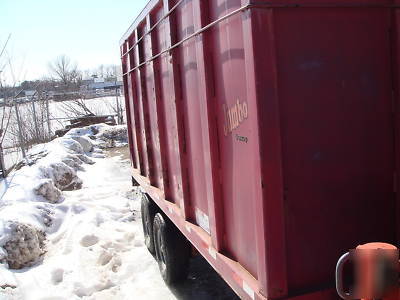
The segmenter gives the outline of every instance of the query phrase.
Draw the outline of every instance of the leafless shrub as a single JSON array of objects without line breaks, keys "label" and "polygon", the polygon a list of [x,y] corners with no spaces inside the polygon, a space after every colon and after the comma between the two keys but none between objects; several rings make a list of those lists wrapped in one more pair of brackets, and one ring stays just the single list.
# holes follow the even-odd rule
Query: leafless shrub
[{"label": "leafless shrub", "polygon": [[[13,115],[11,124],[9,127],[9,137],[13,142],[13,146],[19,146],[21,142],[28,148],[33,145],[49,141],[51,138],[47,129],[48,116],[47,115],[47,100],[43,99],[39,99],[30,103],[18,104],[13,107],[19,111],[19,121],[14,113]],[[18,126],[18,120],[20,124]],[[20,133],[20,128],[22,129]]]},{"label": "leafless shrub", "polygon": [[[75,100],[71,100],[60,102],[59,108],[63,113],[66,117],[71,118],[79,117],[89,115],[98,115],[96,116],[108,114],[109,109],[107,109],[109,104],[108,100],[105,108],[103,105],[97,105],[91,104],[87,100],[81,99],[77,99]],[[113,108],[112,111],[116,111],[116,108]]]}]

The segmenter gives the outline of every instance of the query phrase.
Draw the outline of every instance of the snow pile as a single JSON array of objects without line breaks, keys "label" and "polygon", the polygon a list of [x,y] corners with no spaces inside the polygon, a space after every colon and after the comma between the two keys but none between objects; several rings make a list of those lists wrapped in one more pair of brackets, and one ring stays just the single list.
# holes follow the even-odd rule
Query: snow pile
[{"label": "snow pile", "polygon": [[[127,129],[126,125],[111,126],[104,124],[98,124],[80,128],[72,129],[65,135],[70,137],[79,136],[79,139],[83,139],[83,138],[92,143],[96,146],[103,149],[109,148],[122,147],[128,145]],[[78,141],[82,144],[84,142]]]},{"label": "snow pile", "polygon": [[64,162],[67,158],[79,165],[78,160],[83,164],[79,157],[85,155],[80,144],[72,139],[59,138],[47,144],[35,146],[29,153],[26,160],[18,165],[18,170],[10,174],[7,180],[9,185],[7,190],[0,201],[0,254],[0,263],[7,263],[9,268],[18,269],[31,265],[36,262],[45,251],[45,235],[51,223],[51,217],[52,205],[62,200],[62,191],[81,189],[82,181],[78,176],[75,169]]},{"label": "snow pile", "polygon": [[90,139],[84,136],[70,136],[81,145],[84,152],[92,152],[94,147],[93,144]]},{"label": "snow pile", "polygon": [[0,300],[4,294],[7,299],[74,299],[82,298],[89,299],[176,299],[172,292],[166,287],[159,273],[157,264],[146,248],[142,232],[140,216],[140,199],[136,191],[132,191],[128,148],[112,150],[116,156],[104,159],[92,158],[96,163],[92,165],[85,165],[86,172],[77,171],[83,182],[82,189],[63,192],[63,201],[52,205],[52,223],[46,231],[47,238],[46,252],[42,257],[42,262],[31,268],[18,271],[0,268]]},{"label": "snow pile", "polygon": [[[115,136],[115,145],[121,143],[123,126],[118,126],[115,130],[106,125],[94,125],[92,128],[77,129],[65,136],[54,140],[50,143],[38,145],[30,150],[26,159],[17,166],[17,170],[11,173],[7,179],[8,189],[0,200],[0,263],[7,263],[9,268],[17,269],[29,266],[36,262],[45,251],[45,236],[53,230],[54,214],[55,207],[63,200],[63,191],[81,190],[83,182],[78,173],[85,171],[85,166],[94,164],[92,157],[102,157],[100,146],[107,142]],[[107,138],[98,137],[96,136],[106,134]]]}]

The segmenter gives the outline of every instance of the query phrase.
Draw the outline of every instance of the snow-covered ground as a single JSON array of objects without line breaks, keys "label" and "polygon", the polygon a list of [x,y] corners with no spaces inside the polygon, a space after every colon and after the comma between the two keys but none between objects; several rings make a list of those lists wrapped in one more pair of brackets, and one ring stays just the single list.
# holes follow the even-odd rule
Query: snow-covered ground
[{"label": "snow-covered ground", "polygon": [[[8,180],[8,191],[0,201],[0,261],[3,254],[3,264],[0,263],[0,299],[39,299],[44,300],[75,299],[232,299],[236,297],[229,288],[201,257],[193,259],[189,279],[181,285],[171,289],[165,285],[159,273],[157,264],[145,247],[141,225],[139,191],[132,188],[130,177],[130,167],[128,149],[123,144],[121,126],[114,129],[104,127],[89,128],[73,130],[66,137],[35,148],[30,152],[30,164],[11,174]],[[13,245],[30,249],[32,255],[42,249],[44,253],[21,269],[12,270],[7,267],[5,245],[14,238],[20,234],[25,234],[25,241]],[[22,226],[12,231],[15,220],[43,234],[35,234]],[[65,174],[70,174],[69,188],[61,185],[68,183],[61,180]],[[86,138],[94,135],[98,138],[91,143],[96,147],[91,148]],[[73,171],[61,169],[59,161],[75,170],[75,177]],[[44,237],[43,248],[38,247]],[[75,156],[86,162],[79,163]],[[37,189],[45,182],[43,190]],[[109,149],[100,151],[99,147]]]},{"label": "snow-covered ground", "polygon": [[4,149],[4,154],[5,168],[8,169],[15,165],[17,162],[21,161],[23,157],[22,154],[21,150],[18,148],[12,148],[8,149]]}]

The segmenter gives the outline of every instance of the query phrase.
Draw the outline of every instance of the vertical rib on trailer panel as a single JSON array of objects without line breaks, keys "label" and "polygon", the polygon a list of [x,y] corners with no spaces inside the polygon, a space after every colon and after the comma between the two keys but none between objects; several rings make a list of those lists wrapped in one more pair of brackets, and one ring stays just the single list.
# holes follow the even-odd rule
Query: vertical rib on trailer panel
[{"label": "vertical rib on trailer panel", "polygon": [[[140,135],[142,143],[142,153],[144,168],[142,171],[142,175],[150,179],[151,175],[150,168],[151,170],[151,155],[150,153],[151,145],[149,145],[149,132],[148,119],[146,116],[146,100],[145,79],[143,75],[142,67],[135,69],[136,79],[135,84],[138,94],[138,111],[140,122]],[[139,65],[144,61],[143,52],[140,48],[142,41],[138,43],[139,37],[140,39],[138,27],[135,31],[135,44],[136,42],[135,50],[137,65]]]},{"label": "vertical rib on trailer panel", "polygon": [[[170,83],[170,102],[170,109],[172,109],[173,116],[170,116],[175,124],[174,128],[169,128],[169,130],[173,130],[174,134],[174,143],[176,148],[172,150],[178,155],[179,162],[176,163],[176,168],[171,172],[175,173],[178,186],[178,198],[176,203],[180,206],[183,216],[185,219],[190,215],[189,208],[189,202],[190,200],[188,196],[188,179],[186,175],[185,141],[184,132],[184,126],[182,113],[182,103],[180,87],[181,87],[179,69],[177,64],[178,60],[176,51],[170,50],[169,56],[168,70],[171,78]],[[171,14],[165,19],[166,29],[166,37],[167,47],[172,45],[176,40],[176,31],[175,22],[173,14]],[[168,0],[163,0],[164,10],[165,14],[169,12],[172,1]]]},{"label": "vertical rib on trailer panel", "polygon": [[[175,133],[176,128],[175,105],[174,89],[171,78],[170,69],[170,57],[169,53],[165,53],[156,59],[158,70],[158,74],[155,75],[158,82],[160,98],[158,103],[159,109],[159,127],[163,129],[160,130],[160,143],[163,150],[162,157],[165,161],[164,170],[164,184],[169,188],[164,190],[166,200],[179,204],[182,194],[181,176],[175,172],[180,169],[177,135]],[[158,52],[165,50],[169,46],[168,37],[169,33],[166,22],[162,21],[154,30],[156,37]],[[157,15],[160,20],[164,15],[164,10],[162,6]]]},{"label": "vertical rib on trailer panel", "polygon": [[[163,97],[161,84],[160,63],[161,58],[158,58],[153,61],[152,68],[153,68],[154,84],[154,92],[156,96],[156,114],[159,144],[160,157],[161,161],[160,170],[163,181],[163,189],[165,198],[170,194],[168,166],[168,157],[166,136],[165,117],[165,113],[163,103],[166,100]],[[156,30],[153,30],[150,34],[150,42],[152,51],[151,53],[153,56],[160,52],[158,38]],[[147,24],[149,30],[152,25],[150,14],[147,19]],[[152,14],[156,20],[159,13],[155,11]],[[162,9],[158,9],[162,13]]]},{"label": "vertical rib on trailer panel", "polygon": [[[207,117],[202,115],[205,113],[200,106],[202,105],[199,94],[199,72],[197,62],[196,38],[192,38],[182,43],[176,50],[177,61],[181,84],[180,87],[181,92],[182,122],[184,122],[185,154],[186,166],[188,182],[188,194],[190,197],[190,218],[205,231],[210,233],[205,167],[203,133],[205,125],[203,119]],[[194,23],[195,13],[194,1],[184,1],[174,10],[174,17],[176,24],[177,40],[182,41],[200,28]]]},{"label": "vertical rib on trailer panel", "polygon": [[[129,109],[130,110],[126,109],[127,114],[131,119],[133,128],[132,129],[134,140],[133,147],[135,148],[134,151],[136,158],[136,168],[142,175],[144,171],[143,152],[143,148],[141,136],[139,111],[138,107],[139,103],[139,91],[136,85],[136,71],[129,71],[127,79],[129,86],[130,104]],[[136,57],[135,52],[136,47],[133,46],[136,40],[135,33],[134,31],[128,39],[129,59],[129,64],[130,70],[134,68],[138,65],[138,61]]]},{"label": "vertical rib on trailer panel", "polygon": [[[145,136],[146,140],[147,152],[149,170],[148,177],[152,186],[157,186],[157,171],[155,155],[156,149],[151,122],[150,102],[153,95],[153,91],[151,90],[152,80],[153,80],[151,72],[148,72],[148,64],[145,64],[139,68],[139,75],[141,88],[142,104],[142,109],[144,121],[145,129]],[[148,47],[146,45],[148,34],[138,43],[138,52],[141,64],[151,57]],[[144,36],[146,32],[145,23],[139,26],[138,31],[140,33],[140,37]]]},{"label": "vertical rib on trailer panel", "polygon": [[[129,69],[128,73],[124,79],[124,83],[128,90],[127,92],[128,98],[125,99],[127,116],[127,120],[131,138],[133,159],[134,159],[133,164],[134,168],[141,170],[140,157],[140,149],[137,137],[137,120],[135,116],[135,105],[137,94],[136,89],[134,85],[134,78],[133,80],[134,73],[130,72],[129,71],[130,70],[135,67],[134,51],[131,49],[128,54],[129,64],[128,63]],[[134,38],[132,35],[127,42],[127,47],[129,50],[134,42]]]},{"label": "vertical rib on trailer panel", "polygon": [[[159,92],[156,86],[154,68],[154,59],[144,65],[142,68],[144,70],[143,77],[145,78],[146,100],[146,108],[147,114],[144,115],[148,117],[149,134],[146,136],[149,138],[148,143],[151,144],[151,153],[150,151],[152,165],[151,166],[151,181],[152,185],[163,190],[163,184],[162,169],[161,154],[159,137],[158,124],[157,103],[159,100]],[[152,43],[151,33],[144,36],[142,49],[144,53],[144,60],[149,60],[153,55],[154,51]],[[150,31],[151,25],[151,16],[149,13],[146,17],[146,21],[144,29],[146,33]]]},{"label": "vertical rib on trailer panel", "polygon": [[[275,45],[273,23],[273,11],[264,9],[251,9],[246,11],[243,20],[243,30],[246,37],[245,44],[246,72],[248,79],[248,95],[256,100],[254,104],[257,108],[257,119],[259,135],[258,143],[259,155],[254,161],[254,167],[261,176],[260,181],[255,182],[255,190],[257,194],[254,213],[255,218],[256,241],[258,264],[258,279],[260,283],[260,292],[268,297],[275,298],[287,296],[288,292],[286,268],[286,256],[284,222],[283,188],[279,109],[277,90]],[[256,57],[263,57],[256,61]],[[242,4],[248,1],[242,0]]]},{"label": "vertical rib on trailer panel", "polygon": [[[221,251],[223,247],[224,224],[223,209],[220,199],[219,164],[218,138],[216,132],[217,127],[213,95],[213,77],[211,52],[207,50],[207,43],[211,43],[208,38],[209,32],[204,32],[196,38],[197,65],[198,73],[198,89],[201,114],[203,131],[203,151],[205,167],[205,175],[210,231],[213,245],[217,251]],[[208,24],[209,20],[208,11],[208,0],[193,0],[194,20],[195,28],[201,28]]]},{"label": "vertical rib on trailer panel", "polygon": [[[391,31],[392,47],[392,68],[394,77],[393,81],[394,99],[394,106],[395,132],[395,140],[396,170],[394,176],[394,190],[396,194],[396,226],[397,230],[396,235],[397,241],[400,242],[400,174],[400,118],[399,114],[400,110],[400,46],[400,10],[398,5],[397,8],[393,10],[392,14],[393,22]],[[399,5],[400,1],[396,0],[396,4]]]},{"label": "vertical rib on trailer panel", "polygon": [[132,86],[128,82],[129,73],[123,76],[124,86],[124,94],[125,104],[127,115],[127,124],[128,138],[131,158],[132,166],[137,169],[138,168],[136,152],[137,148],[134,145],[136,138],[134,135],[135,129],[134,130],[135,127],[132,121],[131,112],[132,104],[132,96],[128,90],[132,90]]},{"label": "vertical rib on trailer panel", "polygon": [[[127,62],[126,56],[124,56],[122,60],[122,68],[124,89],[123,92],[124,92],[125,106],[126,107],[127,123],[128,137],[131,161],[134,168],[137,168],[137,161],[135,155],[135,151],[137,147],[134,146],[135,138],[133,135],[135,130],[131,120],[130,111],[130,102],[132,101],[131,96],[129,92],[131,88],[129,84],[128,88],[129,67],[127,66],[131,65]],[[126,52],[129,47],[127,40],[121,47],[121,56]]]}]

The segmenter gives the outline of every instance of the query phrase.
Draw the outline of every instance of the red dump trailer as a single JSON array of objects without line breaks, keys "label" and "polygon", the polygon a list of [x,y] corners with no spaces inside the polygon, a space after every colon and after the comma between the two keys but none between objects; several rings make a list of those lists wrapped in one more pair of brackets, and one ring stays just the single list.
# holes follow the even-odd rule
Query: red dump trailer
[{"label": "red dump trailer", "polygon": [[378,241],[395,244],[399,241],[399,203],[396,188],[400,176],[396,175],[399,163],[398,136],[398,29],[400,13],[395,0],[151,0],[120,40],[133,181],[141,186],[144,192],[142,210],[146,243],[158,260],[164,279],[169,283],[183,277],[190,243],[212,266],[242,299],[338,300],[335,288],[335,268],[338,258],[345,252],[361,244]]}]

